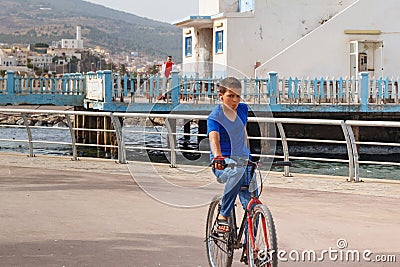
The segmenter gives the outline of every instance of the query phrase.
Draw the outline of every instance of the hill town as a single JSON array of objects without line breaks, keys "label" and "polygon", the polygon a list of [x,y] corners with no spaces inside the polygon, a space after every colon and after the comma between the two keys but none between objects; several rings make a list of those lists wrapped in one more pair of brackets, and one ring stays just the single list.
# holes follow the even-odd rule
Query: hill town
[{"label": "hill town", "polygon": [[4,74],[6,70],[11,70],[21,73],[35,73],[36,75],[49,74],[58,74],[95,71],[109,69],[115,71],[134,73],[154,73],[162,63],[162,61],[144,56],[140,56],[139,52],[134,51],[130,52],[122,52],[113,54],[99,46],[85,48],[81,33],[81,26],[76,26],[76,38],[72,39],[62,39],[57,41],[53,41],[51,45],[44,43],[38,43],[26,45],[18,44],[0,44],[0,70]]},{"label": "hill town", "polygon": [[161,22],[141,17],[122,11],[115,10],[99,5],[80,0],[59,1],[43,0],[33,0],[29,1],[21,0],[0,0],[0,21],[0,70],[3,75],[6,70],[13,70],[20,73],[57,74],[103,70],[107,69],[120,72],[145,73],[153,72],[156,68],[168,55],[172,55],[177,62],[181,60],[181,45],[182,32],[176,26]]}]

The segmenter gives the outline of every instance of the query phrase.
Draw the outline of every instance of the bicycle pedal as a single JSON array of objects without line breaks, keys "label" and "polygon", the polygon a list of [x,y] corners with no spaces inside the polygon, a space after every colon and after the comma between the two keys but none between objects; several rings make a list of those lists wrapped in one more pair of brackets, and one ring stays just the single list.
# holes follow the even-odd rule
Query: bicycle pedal
[{"label": "bicycle pedal", "polygon": [[247,265],[248,264],[248,260],[247,255],[243,255],[240,260],[240,262],[242,262]]},{"label": "bicycle pedal", "polygon": [[219,239],[223,238],[224,239],[228,239],[229,237],[229,232],[224,233],[222,232],[217,231],[219,230],[215,230],[212,232],[212,236]]}]

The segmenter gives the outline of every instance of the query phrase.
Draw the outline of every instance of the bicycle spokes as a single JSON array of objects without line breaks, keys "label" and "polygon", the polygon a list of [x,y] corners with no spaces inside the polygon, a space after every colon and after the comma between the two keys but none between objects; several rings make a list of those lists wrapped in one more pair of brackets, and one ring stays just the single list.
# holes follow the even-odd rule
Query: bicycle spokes
[{"label": "bicycle spokes", "polygon": [[219,213],[220,201],[216,200],[211,203],[209,208],[207,220],[206,231],[206,244],[208,260],[211,267],[230,267],[232,263],[233,257],[233,250],[231,234],[229,233],[219,233],[217,230],[216,220]]},{"label": "bicycle spokes", "polygon": [[277,247],[275,228],[271,215],[267,207],[263,205],[257,205],[254,210],[251,226],[251,231],[249,228],[248,248],[248,252],[249,266],[254,266],[258,267],[262,266],[271,267],[277,265],[276,255],[275,255]]}]

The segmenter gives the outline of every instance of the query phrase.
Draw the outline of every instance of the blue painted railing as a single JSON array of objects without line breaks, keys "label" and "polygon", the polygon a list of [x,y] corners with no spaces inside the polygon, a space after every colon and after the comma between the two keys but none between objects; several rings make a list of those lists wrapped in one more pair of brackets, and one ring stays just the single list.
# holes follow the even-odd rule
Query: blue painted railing
[{"label": "blue painted railing", "polygon": [[61,77],[43,77],[21,76],[15,76],[13,71],[7,71],[6,77],[0,79],[0,105],[7,105],[30,104],[37,105],[37,104],[60,105],[82,106],[83,101],[85,97],[85,77],[81,74],[65,74]]},{"label": "blue painted railing", "polygon": [[[166,79],[158,75],[133,77],[128,75],[120,76],[108,70],[104,71],[92,72],[85,75],[79,74],[66,74],[61,77],[27,77],[15,76],[12,71],[7,72],[6,77],[0,78],[0,105],[43,104],[82,106],[101,110],[114,111],[148,111],[156,105],[159,111],[168,111],[178,106],[187,105],[186,110],[210,110],[218,101],[218,83],[221,78],[208,78],[180,77],[177,71],[173,71],[170,78]],[[247,78],[241,79],[243,85],[242,98],[245,102],[251,105],[254,110],[266,111],[299,112],[313,111],[322,112],[400,112],[399,87],[399,79],[379,78],[370,78],[367,72],[361,74],[359,78],[319,78],[279,77],[277,72],[270,72],[267,78]],[[97,99],[87,99],[87,85],[96,78],[101,97]]]},{"label": "blue painted railing", "polygon": [[[341,112],[397,112],[400,108],[399,101],[399,79],[388,78],[370,79],[367,72],[361,73],[359,78],[305,78],[291,77],[287,78],[281,77],[275,72],[270,72],[268,78],[242,79],[243,88],[242,93],[242,99],[249,104],[257,106],[261,111],[266,104],[273,111],[283,111],[294,112],[298,111]],[[196,104],[203,107],[192,107],[192,109],[201,109],[208,105],[217,103],[218,90],[217,85],[220,79],[202,79],[190,77],[179,77],[176,71],[169,80],[165,80],[158,76],[140,79],[124,76],[124,87],[131,83],[130,90],[123,88],[123,96],[130,96],[129,102],[154,104],[170,103],[174,105],[191,104]],[[166,91],[173,96],[163,97]]]}]

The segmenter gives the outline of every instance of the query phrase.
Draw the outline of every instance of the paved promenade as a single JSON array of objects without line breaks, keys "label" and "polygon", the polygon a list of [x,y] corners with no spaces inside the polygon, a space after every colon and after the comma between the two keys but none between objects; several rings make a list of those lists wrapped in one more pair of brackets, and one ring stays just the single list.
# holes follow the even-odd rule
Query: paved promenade
[{"label": "paved promenade", "polygon": [[[181,208],[163,204],[144,192],[131,176],[145,177],[150,169],[156,169],[169,183],[193,188],[192,199],[197,200],[206,192],[197,188],[209,184],[214,180],[209,169],[190,172],[158,164],[134,163],[130,165],[121,165],[109,160],[84,159],[74,162],[68,158],[40,156],[31,159],[25,155],[1,153],[0,161],[0,266],[204,266],[208,266],[205,252],[204,235],[207,207]],[[283,256],[279,266],[398,266],[400,259],[400,182],[366,179],[361,183],[348,183],[344,177],[320,177],[313,175],[295,174],[291,177],[282,177],[282,173],[272,173],[265,185],[262,200],[271,208],[277,227],[279,248],[287,252],[313,250],[319,253],[323,250],[333,249],[338,251],[357,250],[361,253],[360,262],[333,260],[326,253],[324,261],[310,262],[295,262],[287,256]],[[396,256],[397,263],[367,262],[361,257],[364,250],[370,250],[369,259],[375,260],[377,256]],[[161,184],[153,183],[149,182],[156,193],[175,201],[179,200],[179,196],[167,191]],[[348,244],[347,248],[340,250],[336,244],[339,239]],[[217,186],[208,189],[213,195],[221,189]],[[245,266],[236,260],[233,266]]]}]

